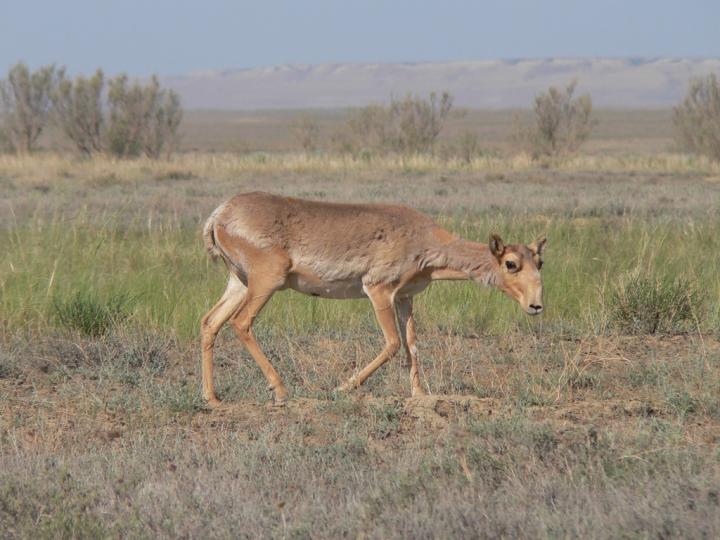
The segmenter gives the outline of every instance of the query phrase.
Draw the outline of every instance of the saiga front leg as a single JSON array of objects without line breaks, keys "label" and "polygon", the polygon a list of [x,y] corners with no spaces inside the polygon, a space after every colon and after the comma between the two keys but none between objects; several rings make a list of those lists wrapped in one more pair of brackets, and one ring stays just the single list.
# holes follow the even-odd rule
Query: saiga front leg
[{"label": "saiga front leg", "polygon": [[412,297],[406,297],[396,300],[396,307],[401,334],[404,338],[403,340],[410,370],[411,396],[425,395],[427,394],[420,383],[419,370],[418,353],[416,345],[416,337],[414,320],[413,315],[413,301]]},{"label": "saiga front leg", "polygon": [[382,365],[396,354],[400,347],[400,339],[396,325],[393,301],[396,288],[386,284],[382,284],[366,288],[366,292],[372,303],[376,317],[381,328],[385,339],[385,346],[382,352],[369,364],[356,375],[338,387],[337,391],[347,391],[360,385],[374,372]]}]

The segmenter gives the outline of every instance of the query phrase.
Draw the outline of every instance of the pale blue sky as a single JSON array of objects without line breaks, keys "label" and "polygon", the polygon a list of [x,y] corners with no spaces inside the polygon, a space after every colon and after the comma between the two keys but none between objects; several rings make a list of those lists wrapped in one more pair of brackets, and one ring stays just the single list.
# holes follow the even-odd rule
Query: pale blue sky
[{"label": "pale blue sky", "polygon": [[35,66],[53,62],[67,66],[71,72],[89,72],[100,66],[110,73],[125,71],[133,75],[189,73],[196,70],[251,67],[289,63],[378,62],[410,62],[489,58],[633,56],[720,57],[720,0],[511,0],[479,1],[371,0],[348,2],[321,0],[244,1],[218,0],[191,1],[181,0],[0,0],[0,71],[21,60]]}]

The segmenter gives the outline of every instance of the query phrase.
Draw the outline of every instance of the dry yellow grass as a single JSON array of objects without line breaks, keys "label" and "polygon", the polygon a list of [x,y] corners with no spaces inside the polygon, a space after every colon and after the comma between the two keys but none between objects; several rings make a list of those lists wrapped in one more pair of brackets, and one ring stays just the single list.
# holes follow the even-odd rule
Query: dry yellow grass
[{"label": "dry yellow grass", "polygon": [[135,181],[147,178],[168,179],[192,176],[219,179],[226,179],[248,174],[318,173],[322,174],[375,171],[385,173],[452,173],[456,172],[477,173],[503,173],[550,169],[571,172],[641,173],[700,175],[712,177],[720,176],[720,163],[711,161],[706,158],[682,154],[667,153],[621,156],[591,156],[581,155],[551,160],[534,160],[527,154],[508,156],[485,156],[476,158],[468,163],[458,158],[446,159],[430,155],[402,156],[398,155],[376,156],[366,159],[349,155],[290,153],[258,153],[244,154],[222,153],[181,153],[164,162],[145,159],[120,159],[104,156],[82,159],[69,154],[43,153],[30,156],[0,155],[0,176],[15,180],[40,181],[61,178],[70,178],[95,182],[110,181]]}]

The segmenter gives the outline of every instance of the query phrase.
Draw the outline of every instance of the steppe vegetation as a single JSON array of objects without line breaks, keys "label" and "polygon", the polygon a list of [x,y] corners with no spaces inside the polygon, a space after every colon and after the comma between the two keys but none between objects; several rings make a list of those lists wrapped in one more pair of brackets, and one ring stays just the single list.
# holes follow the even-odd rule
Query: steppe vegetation
[{"label": "steppe vegetation", "polygon": [[54,65],[42,67],[33,72],[24,63],[18,63],[10,69],[6,79],[0,81],[0,152],[4,149],[20,154],[27,154],[35,150],[38,139],[49,124],[56,128],[66,140],[71,141],[77,152],[86,157],[97,154],[105,154],[120,158],[143,156],[156,159],[173,153],[179,141],[178,130],[183,117],[179,97],[173,90],[162,89],[157,78],[153,76],[147,84],[136,81],[131,84],[124,73],[107,81],[102,70],[98,69],[92,77],[77,76],[74,80],[68,77],[64,68],[56,69]]},{"label": "steppe vegetation", "polygon": [[673,117],[677,140],[680,147],[686,151],[711,157],[716,160],[720,160],[720,82],[715,75],[711,74],[705,78],[692,81],[687,94],[683,101],[673,109]]},{"label": "steppe vegetation", "polygon": [[[548,537],[716,537],[720,531],[720,217],[720,165],[709,157],[675,152],[669,111],[592,111],[598,122],[581,153],[534,157],[512,150],[513,112],[448,111],[431,153],[329,152],[332,134],[348,125],[341,113],[273,112],[227,114],[223,123],[212,113],[187,113],[180,152],[162,160],[60,152],[64,139],[50,128],[38,138],[36,154],[0,155],[0,528],[4,537]],[[544,274],[546,313],[532,320],[499,293],[465,283],[438,283],[416,299],[423,382],[433,395],[410,399],[407,370],[398,360],[386,366],[353,395],[334,396],[330,390],[378,352],[380,336],[367,302],[320,300],[288,292],[275,295],[256,326],[256,335],[293,394],[286,408],[271,408],[262,375],[228,328],[218,341],[216,377],[223,408],[210,411],[199,397],[198,321],[224,288],[224,269],[207,258],[199,235],[202,221],[219,202],[236,192],[256,189],[323,200],[390,201],[416,206],[459,235],[484,242],[492,230],[512,242],[529,241],[544,232],[549,238]],[[240,149],[224,146],[256,134],[267,146]],[[318,131],[297,121],[315,114]],[[463,142],[478,152],[460,154]],[[310,136],[306,149],[297,131]]]},{"label": "steppe vegetation", "polygon": [[574,93],[577,86],[577,81],[573,81],[565,88],[564,92],[553,86],[536,96],[533,105],[533,111],[534,121],[532,125],[523,125],[518,122],[514,139],[530,153],[536,157],[543,155],[550,156],[568,155],[577,152],[590,136],[595,121],[592,116],[592,100],[589,94],[573,98]]}]

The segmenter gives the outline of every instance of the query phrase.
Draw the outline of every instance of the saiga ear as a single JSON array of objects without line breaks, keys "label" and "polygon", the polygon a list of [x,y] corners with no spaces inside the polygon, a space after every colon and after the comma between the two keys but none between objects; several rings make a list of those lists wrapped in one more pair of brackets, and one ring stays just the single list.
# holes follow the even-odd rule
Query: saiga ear
[{"label": "saiga ear", "polygon": [[547,241],[547,237],[543,236],[528,246],[531,251],[535,254],[539,256],[543,254]]},{"label": "saiga ear", "polygon": [[489,246],[491,252],[499,261],[503,254],[505,250],[505,246],[503,241],[498,234],[494,233],[490,235]]}]

